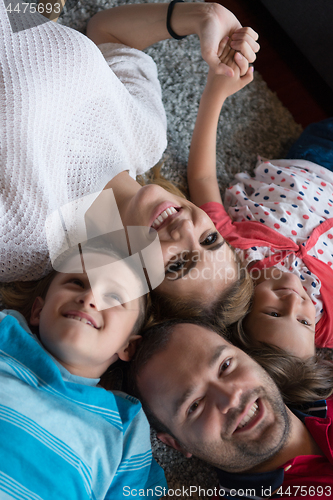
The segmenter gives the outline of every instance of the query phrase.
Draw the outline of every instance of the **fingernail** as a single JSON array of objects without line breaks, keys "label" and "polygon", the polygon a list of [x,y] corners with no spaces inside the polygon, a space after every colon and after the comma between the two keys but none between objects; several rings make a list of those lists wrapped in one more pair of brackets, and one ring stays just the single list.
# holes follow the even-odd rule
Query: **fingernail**
[{"label": "fingernail", "polygon": [[235,58],[236,56],[239,60],[243,59],[243,57],[241,53],[239,52],[238,51],[235,55]]}]

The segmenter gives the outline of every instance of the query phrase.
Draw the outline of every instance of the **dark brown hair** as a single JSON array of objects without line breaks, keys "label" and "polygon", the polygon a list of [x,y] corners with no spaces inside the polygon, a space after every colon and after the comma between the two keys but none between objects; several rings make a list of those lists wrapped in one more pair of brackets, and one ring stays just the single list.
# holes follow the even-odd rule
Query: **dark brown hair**
[{"label": "dark brown hair", "polygon": [[223,333],[229,325],[235,322],[244,315],[248,309],[248,305],[252,295],[253,287],[253,283],[251,278],[245,268],[240,268],[239,277],[227,290],[223,290],[214,301],[208,304],[199,301],[192,298],[178,297],[176,302],[173,298],[155,291],[151,292],[151,307],[150,311],[151,317],[150,323],[160,322],[169,318],[176,318],[180,320],[191,318],[208,322],[216,328],[219,333]]},{"label": "dark brown hair", "polygon": [[275,382],[281,391],[285,403],[290,404],[301,404],[327,398],[333,393],[333,364],[317,355],[304,359],[295,356],[276,346],[263,342],[254,341],[247,336],[243,329],[243,319],[241,319],[230,327],[227,333],[227,338],[235,345],[247,353],[263,367]]}]

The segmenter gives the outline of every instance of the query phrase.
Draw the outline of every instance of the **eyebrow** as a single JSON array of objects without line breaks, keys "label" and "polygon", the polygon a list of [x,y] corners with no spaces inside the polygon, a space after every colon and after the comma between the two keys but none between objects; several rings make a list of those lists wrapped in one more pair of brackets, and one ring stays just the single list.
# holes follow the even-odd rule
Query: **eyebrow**
[{"label": "eyebrow", "polygon": [[[193,261],[193,259],[189,265],[188,265],[184,271],[180,271],[178,274],[177,278],[176,278],[171,281],[176,281],[183,278],[184,277],[189,273],[191,269],[195,268],[197,265],[198,261]],[[206,248],[205,250],[208,251],[212,251],[210,252],[216,251],[222,247],[224,245],[225,241],[224,239],[223,241],[212,247],[212,246]]]},{"label": "eyebrow", "polygon": [[[177,417],[181,410],[185,402],[189,399],[196,389],[197,385],[194,384],[189,387],[174,401],[172,410],[173,418],[177,418]],[[216,363],[220,357],[222,353],[228,346],[226,345],[219,345],[214,351],[208,363],[207,368],[212,368]]]}]

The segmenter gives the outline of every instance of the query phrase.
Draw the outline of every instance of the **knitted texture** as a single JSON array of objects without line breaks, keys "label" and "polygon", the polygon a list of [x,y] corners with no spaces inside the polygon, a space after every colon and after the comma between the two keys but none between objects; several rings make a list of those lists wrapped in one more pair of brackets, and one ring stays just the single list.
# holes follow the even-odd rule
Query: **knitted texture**
[{"label": "knitted texture", "polygon": [[[0,189],[0,281],[28,280],[40,278],[51,269],[44,227],[47,216],[65,204],[91,193],[98,193],[118,173],[127,169],[133,177],[151,168],[160,158],[166,146],[166,121],[155,64],[149,56],[139,51],[117,44],[103,44],[99,48],[85,36],[72,29],[50,22],[33,26],[41,15],[25,13],[17,22],[25,22],[30,28],[13,33],[2,0],[0,6],[0,119],[1,141],[0,164],[1,168]],[[54,239],[63,237],[55,230]]]}]

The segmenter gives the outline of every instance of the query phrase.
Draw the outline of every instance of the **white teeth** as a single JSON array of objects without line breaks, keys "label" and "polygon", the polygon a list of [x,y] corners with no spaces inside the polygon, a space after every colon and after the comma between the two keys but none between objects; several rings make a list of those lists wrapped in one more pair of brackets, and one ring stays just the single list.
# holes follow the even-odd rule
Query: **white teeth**
[{"label": "white teeth", "polygon": [[177,210],[173,207],[169,207],[169,208],[163,211],[155,220],[152,225],[153,228],[156,228],[160,226],[162,222],[169,217],[169,216],[175,214],[173,213],[177,213]]},{"label": "white teeth", "polygon": [[70,315],[66,315],[67,318],[72,319],[83,322],[85,324],[89,324],[87,325],[91,326],[95,328],[95,327],[90,321],[85,318],[78,316]]},{"label": "white teeth", "polygon": [[247,414],[238,425],[237,429],[239,429],[245,426],[256,414],[258,410],[258,406],[256,402],[255,401]]}]

